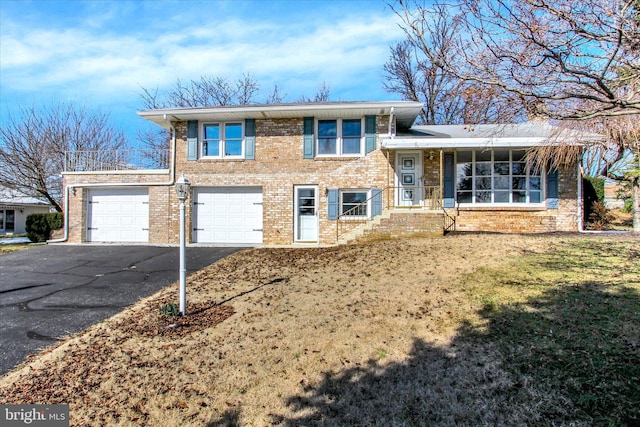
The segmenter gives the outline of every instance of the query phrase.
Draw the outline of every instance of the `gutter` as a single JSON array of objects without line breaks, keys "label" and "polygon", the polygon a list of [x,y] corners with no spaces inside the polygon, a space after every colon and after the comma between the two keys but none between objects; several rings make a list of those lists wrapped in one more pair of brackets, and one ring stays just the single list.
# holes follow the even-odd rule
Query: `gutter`
[{"label": "gutter", "polygon": [[69,210],[69,193],[77,188],[89,188],[96,187],[100,188],[111,187],[115,187],[172,186],[175,184],[176,150],[177,142],[177,138],[175,129],[171,123],[167,118],[167,113],[162,116],[169,126],[172,132],[172,157],[169,170],[170,180],[162,182],[136,183],[127,183],[123,182],[115,183],[98,183],[76,184],[69,184],[65,186],[64,195],[64,222],[63,226],[64,234],[62,238],[58,239],[47,240],[46,244],[55,243],[62,243],[68,241],[69,229],[69,220],[68,216]]}]

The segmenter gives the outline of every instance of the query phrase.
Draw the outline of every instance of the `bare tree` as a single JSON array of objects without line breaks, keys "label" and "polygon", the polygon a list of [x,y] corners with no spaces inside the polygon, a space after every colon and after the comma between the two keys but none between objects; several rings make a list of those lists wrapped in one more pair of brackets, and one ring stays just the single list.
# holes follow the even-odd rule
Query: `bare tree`
[{"label": "bare tree", "polygon": [[272,91],[268,96],[265,102],[267,104],[278,104],[283,102],[286,97],[286,93],[282,93],[281,90],[277,84],[274,84],[273,90]]},{"label": "bare tree", "polygon": [[[486,86],[464,79],[449,71],[425,52],[421,44],[416,44],[417,37],[407,37],[404,41],[391,47],[389,61],[384,65],[385,79],[383,85],[388,92],[400,94],[404,100],[424,102],[424,109],[419,120],[425,124],[484,123],[511,121],[519,113],[521,104],[510,102],[508,93],[498,88]],[[451,67],[456,61],[454,39],[459,30],[459,21],[452,16],[444,5],[436,4],[431,8],[424,9],[423,20],[415,26],[415,30],[420,32],[419,42],[427,44],[434,57],[447,57],[451,62]]]},{"label": "bare tree", "polygon": [[452,48],[444,52],[435,48],[426,35],[425,29],[429,27],[430,9],[419,1],[398,0],[394,9],[409,40],[433,63],[461,79],[495,87],[520,97],[539,114],[558,119],[579,119],[640,113],[640,94],[637,90],[640,79],[640,64],[638,52],[639,34],[635,0],[475,0],[452,5],[439,5],[449,20],[457,23],[459,31],[452,35]]},{"label": "bare tree", "polygon": [[109,125],[107,115],[70,104],[58,103],[49,106],[22,108],[18,117],[10,115],[5,123],[0,129],[0,185],[16,190],[22,194],[38,198],[52,204],[58,211],[62,211],[62,183],[61,174],[64,169],[65,155],[66,151],[111,150],[125,148],[126,139],[123,133]]},{"label": "bare tree", "polygon": [[[640,111],[640,23],[637,0],[477,0],[437,6],[446,19],[456,23],[458,31],[452,35],[450,50],[444,52],[435,48],[427,36],[432,9],[420,1],[398,0],[393,7],[409,42],[434,65],[462,80],[475,83],[482,88],[493,88],[513,95],[514,99],[521,102],[528,113],[560,121],[561,132],[600,133],[604,138],[586,138],[587,161],[591,156],[591,167],[586,171],[619,180],[628,180],[633,187],[634,230],[640,233],[640,185],[638,159],[640,143],[637,133]],[[537,149],[535,155],[553,167],[570,160],[582,160],[582,150],[570,144]]]},{"label": "bare tree", "polygon": [[330,97],[330,85],[323,81],[323,82],[316,93],[312,99],[303,95],[298,100],[298,102],[305,102],[307,103],[314,102],[318,103],[323,102],[328,102]]}]

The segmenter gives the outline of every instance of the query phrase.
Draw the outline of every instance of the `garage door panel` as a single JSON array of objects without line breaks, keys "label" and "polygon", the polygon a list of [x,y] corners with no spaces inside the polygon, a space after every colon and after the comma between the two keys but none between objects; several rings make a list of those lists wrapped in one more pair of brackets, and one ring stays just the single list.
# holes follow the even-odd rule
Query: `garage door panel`
[{"label": "garage door panel", "polygon": [[193,238],[195,242],[226,244],[259,244],[263,242],[262,223],[262,187],[211,187],[194,189],[194,205],[195,209]]},{"label": "garage door panel", "polygon": [[123,189],[111,189],[94,189],[89,192],[87,218],[87,240],[97,242],[148,242],[149,207],[148,200],[148,192],[147,188]]}]

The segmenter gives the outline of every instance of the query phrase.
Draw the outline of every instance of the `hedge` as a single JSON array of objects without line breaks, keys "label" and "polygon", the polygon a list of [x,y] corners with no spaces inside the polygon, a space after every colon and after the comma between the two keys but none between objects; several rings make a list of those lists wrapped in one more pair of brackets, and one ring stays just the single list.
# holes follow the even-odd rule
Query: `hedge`
[{"label": "hedge", "polygon": [[52,230],[58,229],[63,226],[63,213],[48,213],[46,214],[32,214],[27,216],[26,221],[25,228],[27,236],[34,243],[47,241]]}]

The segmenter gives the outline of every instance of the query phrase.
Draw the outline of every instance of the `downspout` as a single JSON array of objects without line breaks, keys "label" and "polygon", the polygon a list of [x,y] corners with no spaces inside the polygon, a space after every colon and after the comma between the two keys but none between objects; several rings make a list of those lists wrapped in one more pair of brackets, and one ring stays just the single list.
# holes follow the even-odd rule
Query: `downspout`
[{"label": "downspout", "polygon": [[170,177],[170,181],[161,182],[139,183],[126,183],[122,182],[118,183],[101,183],[79,184],[69,184],[65,186],[64,195],[64,218],[63,227],[64,233],[62,238],[58,239],[47,240],[46,243],[60,243],[68,241],[69,227],[69,221],[68,217],[69,207],[69,193],[76,188],[107,187],[126,187],[149,186],[173,186],[175,182],[176,150],[177,144],[177,140],[175,128],[167,118],[166,113],[162,116],[171,129],[173,137],[172,138],[172,158],[170,164],[170,169],[169,173]]},{"label": "downspout", "polygon": [[577,170],[578,169],[577,173],[578,177],[577,190],[577,197],[578,201],[577,205],[578,213],[577,211],[578,227],[578,233],[585,233],[584,226],[584,220],[583,215],[584,217],[583,200],[583,188],[582,167],[578,162]]},{"label": "downspout", "polygon": [[394,138],[395,137],[395,133],[392,134],[392,129],[394,113],[394,109],[393,105],[390,109],[389,119],[388,132],[390,138]]}]

